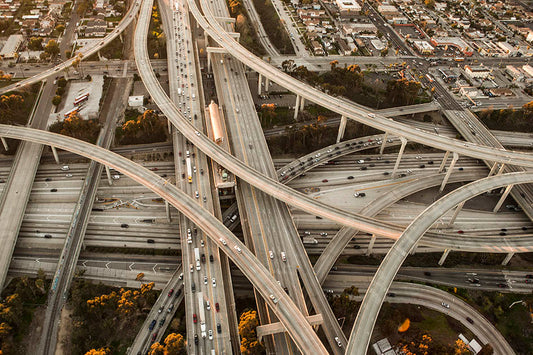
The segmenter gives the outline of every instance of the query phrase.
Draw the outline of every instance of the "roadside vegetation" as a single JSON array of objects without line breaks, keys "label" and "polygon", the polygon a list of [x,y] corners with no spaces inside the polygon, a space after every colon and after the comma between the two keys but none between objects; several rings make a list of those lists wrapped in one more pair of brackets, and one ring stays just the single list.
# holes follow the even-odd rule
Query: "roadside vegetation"
[{"label": "roadside vegetation", "polygon": [[147,110],[142,114],[138,114],[135,118],[131,115],[127,117],[125,122],[122,126],[117,128],[116,133],[116,141],[120,144],[124,145],[133,144],[142,144],[160,142],[167,140],[167,124],[165,119],[161,117],[151,110]]},{"label": "roadside vegetation", "polygon": [[39,271],[37,278],[20,277],[13,279],[2,293],[2,300],[0,303],[0,348],[1,354],[25,354],[27,345],[26,337],[30,331],[30,327],[35,311],[46,303],[47,294],[50,282],[46,280],[44,272]]},{"label": "roadside vegetation", "polygon": [[158,7],[159,6],[155,5],[153,7],[151,19],[148,31],[147,41],[149,58],[154,59],[167,59],[166,46],[166,37],[163,32],[161,19]]},{"label": "roadside vegetation", "polygon": [[257,355],[265,353],[264,347],[262,343],[258,341],[256,330],[257,326],[259,326],[259,321],[257,313],[255,310],[247,310],[242,313],[239,320],[238,331],[239,329],[239,335],[241,339],[241,343],[240,350],[242,354],[249,355]]},{"label": "roadside vegetation", "polygon": [[342,67],[338,66],[338,61],[332,61],[330,64],[331,70],[323,73],[312,72],[303,66],[296,67],[291,59],[282,63],[282,69],[291,75],[312,85],[333,96],[343,96],[356,103],[361,104],[376,109],[381,109],[399,106],[429,102],[431,100],[429,95],[422,89],[420,82],[401,78],[392,78],[388,75],[384,77],[374,73],[362,71],[360,67],[355,64]]},{"label": "roadside vegetation", "polygon": [[[19,125],[26,125],[30,117],[31,112],[35,103],[40,86],[40,84],[34,84],[27,88],[22,89],[18,91],[9,92],[0,96],[0,124]],[[15,153],[20,141],[18,140],[7,139],[9,148],[9,151],[6,152],[3,146],[0,146],[0,152],[3,154],[8,154],[10,155]]]},{"label": "roadside vegetation", "polygon": [[259,56],[266,54],[265,50],[260,43],[257,33],[254,28],[252,24],[250,23],[248,14],[242,3],[242,0],[227,0],[230,11],[231,16],[236,19],[235,26],[235,30],[240,34],[239,43],[241,44],[250,51]]},{"label": "roadside vegetation", "polygon": [[55,121],[50,127],[50,131],[85,141],[94,144],[98,137],[101,127],[97,119],[92,119],[86,120],[80,117],[78,113],[72,113],[62,121]]},{"label": "roadside vegetation", "polygon": [[483,123],[487,125],[489,129],[523,132],[528,133],[533,133],[533,101],[526,104],[520,109],[501,109],[497,110],[490,108],[478,112],[477,115]]},{"label": "roadside vegetation", "polygon": [[151,307],[156,301],[158,294],[153,288],[154,283],[142,284],[140,290],[127,289],[123,288],[119,289],[78,279],[75,279],[72,284],[70,297],[68,303],[72,310],[72,323],[70,327],[71,335],[71,345],[70,354],[85,354],[90,351],[109,351],[102,354],[124,354],[131,344]]},{"label": "roadside vegetation", "polygon": [[282,54],[295,54],[292,44],[284,25],[278,15],[271,1],[269,0],[253,0],[254,7],[259,16],[266,33],[272,43],[278,50]]}]

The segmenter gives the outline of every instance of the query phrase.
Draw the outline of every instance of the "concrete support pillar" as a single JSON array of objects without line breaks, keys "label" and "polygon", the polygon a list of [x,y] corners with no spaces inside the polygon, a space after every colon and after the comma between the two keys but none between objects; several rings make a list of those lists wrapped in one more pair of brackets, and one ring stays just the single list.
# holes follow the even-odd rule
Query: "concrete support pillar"
[{"label": "concrete support pillar", "polygon": [[267,92],[268,94],[269,88],[270,80],[267,78],[265,78],[265,92]]},{"label": "concrete support pillar", "polygon": [[207,72],[211,72],[211,54],[208,50],[207,55]]},{"label": "concrete support pillar", "polygon": [[109,167],[107,166],[105,166],[106,174],[107,174],[108,182],[111,187],[112,184],[112,179]]},{"label": "concrete support pillar", "polygon": [[448,227],[449,226],[453,225],[458,215],[462,209],[465,203],[465,201],[459,203],[456,207],[452,216],[448,223]]},{"label": "concrete support pillar", "polygon": [[258,89],[258,96],[261,95],[262,89],[262,74],[260,73],[258,73],[258,85],[257,83]]},{"label": "concrete support pillar", "polygon": [[296,120],[298,115],[301,97],[298,94],[296,97],[296,101],[294,111],[294,119]]},{"label": "concrete support pillar", "polygon": [[505,164],[502,164],[499,169],[496,175],[498,176],[502,174],[505,167]]},{"label": "concrete support pillar", "polygon": [[459,155],[455,152],[453,152],[453,155],[452,160],[444,178],[444,179],[440,187],[439,192],[442,192],[451,174],[455,164],[459,157]]},{"label": "concrete support pillar", "polygon": [[505,189],[501,197],[495,207],[493,211],[494,213],[498,212],[506,198],[507,198],[511,190],[514,185],[508,185]]},{"label": "concrete support pillar", "polygon": [[446,151],[440,166],[438,172],[441,173],[443,172],[448,158],[449,156],[449,151]]},{"label": "concrete support pillar", "polygon": [[450,251],[449,249],[445,249],[445,250],[438,263],[439,266],[442,266],[444,263]]},{"label": "concrete support pillar", "polygon": [[496,161],[492,166],[490,171],[489,172],[488,177],[489,175],[489,177],[493,175],[496,170],[498,166],[498,164]]},{"label": "concrete support pillar", "polygon": [[388,132],[385,132],[383,137],[382,140],[382,144],[380,149],[380,153],[378,154],[382,155],[384,151],[387,141],[388,137]]},{"label": "concrete support pillar", "polygon": [[376,235],[374,233],[371,237],[368,248],[366,254],[367,255],[371,255],[373,247],[374,244],[376,239]]},{"label": "concrete support pillar", "polygon": [[300,102],[300,110],[304,110],[305,106],[305,98],[301,97]]},{"label": "concrete support pillar", "polygon": [[513,252],[509,253],[508,253],[502,262],[501,265],[505,266],[509,263],[510,259],[514,256],[515,253]]},{"label": "concrete support pillar", "polygon": [[347,118],[345,116],[341,116],[341,122],[340,122],[338,134],[337,138],[336,143],[339,143],[341,140],[343,138],[347,122]]},{"label": "concrete support pillar", "polygon": [[168,224],[169,223],[171,222],[171,217],[169,204],[165,199],[165,207]]},{"label": "concrete support pillar", "polygon": [[403,137],[400,137],[401,143],[400,151],[399,151],[397,159],[391,176],[393,178],[397,177],[396,176],[397,170],[399,166],[404,150],[407,143],[407,139]]},{"label": "concrete support pillar", "polygon": [[9,149],[8,150],[8,145],[6,139],[3,137],[0,138],[1,140],[5,150],[8,151]]},{"label": "concrete support pillar", "polygon": [[169,119],[167,119],[167,122],[168,132],[170,136],[172,133],[172,127],[171,123]]},{"label": "concrete support pillar", "polygon": [[56,164],[60,164],[60,163],[56,147],[52,146],[51,147],[51,148]]}]

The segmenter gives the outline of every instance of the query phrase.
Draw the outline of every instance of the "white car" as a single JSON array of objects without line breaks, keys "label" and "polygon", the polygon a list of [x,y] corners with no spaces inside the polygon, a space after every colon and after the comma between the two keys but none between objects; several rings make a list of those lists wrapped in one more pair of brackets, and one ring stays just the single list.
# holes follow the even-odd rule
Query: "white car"
[{"label": "white car", "polygon": [[207,285],[208,280],[206,275],[205,277],[204,275],[204,284]]},{"label": "white car", "polygon": [[216,282],[215,278],[212,278],[212,283],[213,287],[216,287]]},{"label": "white car", "polygon": [[281,257],[283,262],[286,262],[287,261],[286,254],[285,252],[281,252]]},{"label": "white car", "polygon": [[240,247],[238,246],[233,247],[237,250],[237,252],[241,253],[242,251]]},{"label": "white car", "polygon": [[446,308],[450,308],[449,304],[442,302],[441,305]]},{"label": "white car", "polygon": [[225,246],[227,245],[226,241],[222,238],[219,239],[221,243]]},{"label": "white car", "polygon": [[208,334],[209,340],[213,340],[213,331],[210,329],[208,332]]},{"label": "white car", "polygon": [[269,251],[270,260],[271,259],[275,258],[274,257],[274,255],[273,251]]}]

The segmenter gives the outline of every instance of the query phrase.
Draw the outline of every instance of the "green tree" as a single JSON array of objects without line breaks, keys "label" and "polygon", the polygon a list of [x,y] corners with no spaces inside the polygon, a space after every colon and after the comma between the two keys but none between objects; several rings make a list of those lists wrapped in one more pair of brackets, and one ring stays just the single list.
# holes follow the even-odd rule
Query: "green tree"
[{"label": "green tree", "polygon": [[60,49],[58,44],[57,41],[56,41],[52,39],[48,42],[44,49],[45,52],[51,56],[54,56],[60,53]]},{"label": "green tree", "polygon": [[31,50],[35,51],[39,51],[43,49],[42,45],[43,39],[40,37],[31,37],[29,41],[28,42],[28,48]]},{"label": "green tree", "polygon": [[55,95],[52,100],[52,104],[56,106],[58,106],[61,102],[62,99],[61,96],[57,95]]}]

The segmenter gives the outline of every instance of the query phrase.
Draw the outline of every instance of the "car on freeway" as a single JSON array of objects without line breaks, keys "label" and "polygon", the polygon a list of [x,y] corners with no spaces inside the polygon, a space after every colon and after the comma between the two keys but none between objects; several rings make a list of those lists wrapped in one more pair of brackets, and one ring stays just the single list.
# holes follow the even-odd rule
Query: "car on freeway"
[{"label": "car on freeway", "polygon": [[500,288],[508,288],[509,286],[505,283],[499,283],[496,285]]},{"label": "car on freeway", "polygon": [[217,303],[219,302],[215,303],[215,308],[216,312],[219,312],[220,308],[219,307],[219,303]]},{"label": "car on freeway", "polygon": [[283,262],[286,262],[287,260],[286,254],[285,252],[281,252],[281,257]]},{"label": "car on freeway", "polygon": [[242,251],[240,247],[236,245],[234,248],[235,249],[236,249],[238,253],[241,253]]},{"label": "car on freeway", "polygon": [[328,181],[328,179],[323,179],[322,181],[323,183],[327,183]]},{"label": "car on freeway", "polygon": [[217,333],[221,333],[221,324],[219,323],[217,323]]},{"label": "car on freeway", "polygon": [[210,330],[208,330],[208,336],[209,340],[213,340],[213,332],[210,328]]},{"label": "car on freeway", "polygon": [[193,315],[193,322],[196,323],[197,323],[197,315],[195,312]]},{"label": "car on freeway", "polygon": [[466,317],[466,319],[469,323],[474,324],[474,322],[472,318],[468,317]]},{"label": "car on freeway", "polygon": [[214,262],[214,258],[212,254],[209,256],[209,258],[210,262]]},{"label": "car on freeway", "polygon": [[195,334],[194,337],[194,341],[195,345],[198,345],[199,341],[199,338],[197,334]]},{"label": "car on freeway", "polygon": [[216,282],[215,278],[212,278],[212,283],[213,287],[216,287]]},{"label": "car on freeway", "polygon": [[210,302],[208,301],[206,301],[206,309],[209,311],[211,309]]},{"label": "car on freeway", "polygon": [[171,297],[174,292],[174,289],[171,289],[168,293],[168,297]]},{"label": "car on freeway", "polygon": [[152,321],[149,326],[149,329],[150,331],[153,330],[156,324],[156,320],[155,319],[153,320]]},{"label": "car on freeway", "polygon": [[202,253],[201,258],[202,263],[205,263],[206,262],[206,258],[204,253],[203,255]]},{"label": "car on freeway", "polygon": [[52,192],[56,192],[59,191],[55,188],[53,188],[49,191]]},{"label": "car on freeway", "polygon": [[49,239],[53,237],[52,236],[51,234],[45,234],[44,237],[45,238]]},{"label": "car on freeway", "polygon": [[442,302],[441,303],[442,307],[449,308],[450,308],[449,304]]},{"label": "car on freeway", "polygon": [[334,338],[338,346],[338,347],[342,347],[342,344],[339,338],[340,337],[335,336],[337,337]]},{"label": "car on freeway", "polygon": [[153,333],[151,340],[153,343],[155,341],[157,336],[158,332],[154,332],[156,333]]},{"label": "car on freeway", "polygon": [[533,274],[526,274],[525,277],[527,279],[533,279]]},{"label": "car on freeway", "polygon": [[172,312],[173,308],[174,308],[174,304],[173,303],[171,304],[170,305],[167,310],[168,313]]},{"label": "car on freeway", "polygon": [[219,239],[221,243],[225,246],[227,245],[226,241],[222,238]]},{"label": "car on freeway", "polygon": [[270,250],[269,253],[270,259],[273,259],[274,258],[274,254],[272,250]]},{"label": "car on freeway", "polygon": [[121,226],[121,228],[129,228],[129,225],[125,223],[122,223]]}]

